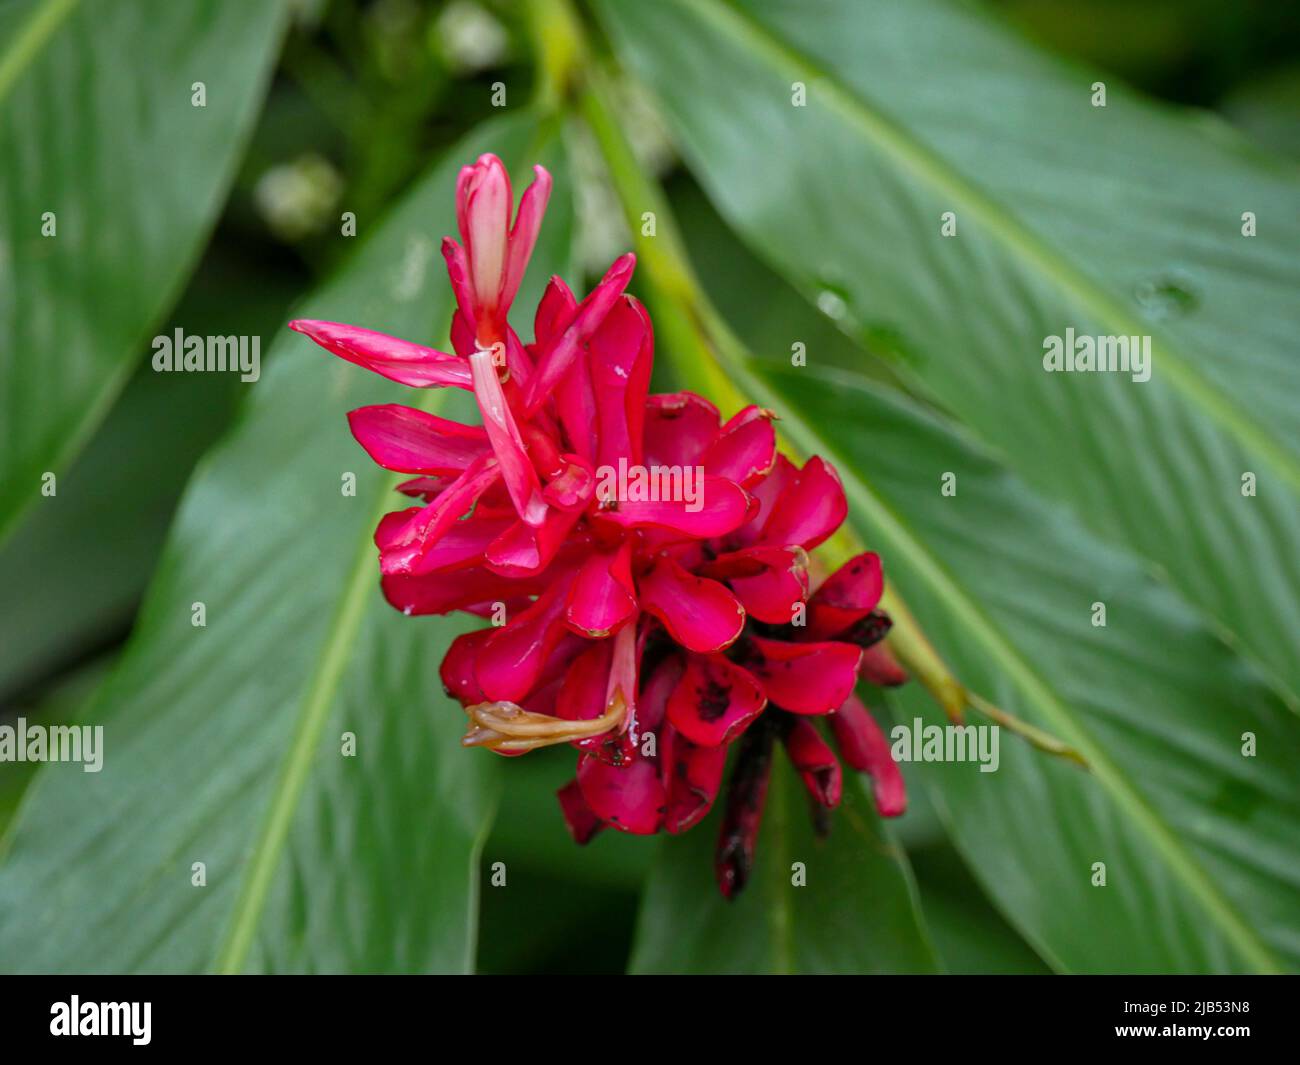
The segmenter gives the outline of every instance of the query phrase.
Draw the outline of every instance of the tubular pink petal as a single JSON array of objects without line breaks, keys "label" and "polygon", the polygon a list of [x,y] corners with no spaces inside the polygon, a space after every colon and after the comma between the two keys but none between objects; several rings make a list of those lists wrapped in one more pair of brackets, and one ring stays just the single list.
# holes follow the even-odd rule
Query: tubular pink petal
[{"label": "tubular pink petal", "polygon": [[602,733],[591,733],[574,741],[574,746],[613,766],[624,766],[636,757],[640,730],[636,722],[638,707],[636,701],[640,652],[635,621],[622,627],[615,639],[592,642],[576,636],[570,638],[589,645],[576,667],[581,675],[566,679],[561,700],[557,700],[557,712],[568,719],[585,721],[596,719],[613,720]]},{"label": "tubular pink petal", "polygon": [[334,322],[298,319],[288,323],[290,328],[307,336],[319,345],[337,356],[396,382],[415,387],[456,387],[468,389],[473,386],[469,367],[457,356],[366,329]]},{"label": "tubular pink petal", "polygon": [[576,454],[593,463],[597,450],[597,433],[599,418],[595,390],[589,370],[589,358],[585,349],[579,349],[569,370],[555,387],[554,398],[556,412],[565,434]]},{"label": "tubular pink petal", "polygon": [[456,204],[457,228],[463,239],[468,239],[467,235],[469,231],[468,216],[468,200],[472,185],[476,185],[479,178],[480,168],[475,163],[461,168],[458,174],[456,189]]},{"label": "tubular pink petal", "polygon": [[522,194],[510,236],[504,279],[499,300],[499,313],[503,320],[521,284],[538,235],[552,188],[551,175],[539,165],[534,167],[534,180]]},{"label": "tubular pink petal", "polygon": [[901,815],[906,810],[906,796],[904,780],[900,769],[893,759],[888,740],[869,712],[856,696],[851,697],[828,719],[841,756],[853,769],[870,774],[876,807],[881,816],[892,817]]},{"label": "tubular pink petal", "polygon": [[768,697],[776,706],[796,714],[826,714],[838,708],[853,692],[862,649],[850,644],[835,642],[793,643],[754,636],[746,639],[737,651],[737,660],[761,682]]},{"label": "tubular pink petal", "polygon": [[566,826],[577,845],[585,845],[604,827],[603,823],[585,802],[576,777],[556,792]]},{"label": "tubular pink petal", "polygon": [[724,536],[741,526],[748,518],[750,498],[744,490],[730,480],[706,475],[699,479],[700,498],[692,503],[682,500],[644,501],[618,501],[611,508],[598,511],[601,519],[624,528],[648,526],[672,530],[699,539]]},{"label": "tubular pink petal", "polygon": [[694,826],[706,816],[714,803],[722,782],[727,755],[727,746],[705,747],[694,744],[669,724],[664,730],[661,752],[661,774],[667,789],[667,807],[664,827],[671,834],[681,833]]},{"label": "tubular pink petal", "polygon": [[422,574],[388,574],[382,577],[381,586],[387,600],[395,608],[407,615],[440,615],[456,610],[469,610],[479,604],[510,600],[538,589],[523,582],[499,576],[485,569],[469,568],[445,572]]},{"label": "tubular pink petal", "polygon": [[421,498],[426,502],[431,502],[454,482],[456,478],[449,475],[434,477],[417,477],[403,482],[396,487],[396,491],[406,495]]},{"label": "tubular pink petal", "polygon": [[557,337],[570,323],[576,310],[577,302],[567,284],[557,275],[553,275],[549,281],[534,316],[534,337],[537,345],[542,348]]},{"label": "tubular pink petal", "polygon": [[616,303],[589,341],[588,362],[599,418],[597,465],[616,466],[621,458],[633,465],[640,465],[642,458],[642,434],[646,397],[653,358],[653,334],[648,315],[640,303],[626,296]]},{"label": "tubular pink petal", "polygon": [[[591,644],[573,634],[565,632],[561,637],[548,657],[539,678],[539,686],[554,686],[556,697],[562,683],[574,663]],[[520,610],[528,608],[526,603]],[[555,701],[554,695],[551,699],[552,705]]]},{"label": "tubular pink petal", "polygon": [[504,575],[523,577],[540,573],[552,562],[564,544],[578,517],[576,513],[550,509],[540,527],[534,527],[517,520],[508,524],[499,537],[485,550],[484,561],[489,568]]},{"label": "tubular pink petal", "polygon": [[785,506],[797,480],[798,471],[784,455],[778,452],[775,464],[770,474],[748,489],[758,504],[756,511],[750,515],[750,519],[735,535],[734,540],[737,544],[746,546],[761,543],[776,546],[792,546],[769,540],[762,535],[764,526],[769,522],[778,506]]},{"label": "tubular pink petal", "polygon": [[480,629],[458,636],[449,646],[440,668],[440,675],[444,688],[449,696],[458,700],[462,706],[470,706],[487,700],[478,683],[473,664],[484,643],[492,634],[492,629]]},{"label": "tubular pink petal", "polygon": [[549,480],[559,476],[565,472],[566,463],[559,449],[559,445],[551,432],[549,422],[544,422],[540,417],[530,421],[524,421],[520,429],[520,435],[534,467],[543,478]]},{"label": "tubular pink petal", "polygon": [[[664,788],[660,779],[657,757],[642,754],[635,743],[640,730],[635,725],[637,680],[639,656],[635,625],[628,625],[610,642],[609,669],[604,703],[607,716],[611,710],[625,709],[621,725],[601,744],[596,745],[596,756],[581,756],[577,776],[587,804],[605,821],[624,831],[646,835],[658,831],[664,810]],[[579,746],[591,746],[590,741],[583,741]]]},{"label": "tubular pink petal", "polygon": [[474,330],[464,312],[458,307],[453,313],[450,329],[450,337],[453,349],[459,357],[466,359],[478,348]]},{"label": "tubular pink petal", "polygon": [[797,546],[789,547],[756,546],[722,554],[696,568],[701,575],[726,580],[748,614],[757,620],[768,624],[790,625],[795,617],[796,607],[807,599],[809,584],[807,552]]},{"label": "tubular pink petal", "polygon": [[490,452],[487,435],[481,427],[465,425],[396,403],[358,408],[347,414],[353,435],[374,461],[383,468],[404,473],[435,475],[461,472],[475,460]]},{"label": "tubular pink petal", "polygon": [[513,416],[507,403],[489,351],[478,351],[469,360],[473,376],[475,396],[484,420],[484,426],[500,467],[502,476],[520,518],[530,525],[539,526],[545,518],[547,507],[541,495],[540,483],[535,470],[528,458]]},{"label": "tubular pink petal", "polygon": [[718,433],[721,418],[717,408],[705,398],[690,392],[652,394],[647,397],[643,433],[645,463],[666,466],[687,466],[696,464]]},{"label": "tubular pink petal", "polygon": [[656,833],[661,826],[665,804],[665,796],[656,761],[635,755],[626,765],[613,766],[598,758],[580,754],[577,775],[583,799],[596,816],[612,827],[631,834],[648,835]]},{"label": "tubular pink petal", "polygon": [[537,683],[547,659],[565,633],[562,622],[563,611],[569,580],[561,579],[552,582],[533,605],[502,628],[496,630],[481,648],[476,665],[477,678],[488,700],[521,703]]},{"label": "tubular pink petal", "polygon": [[534,413],[550,395],[569,369],[581,346],[590,338],[623,293],[635,267],[635,256],[629,253],[616,260],[596,287],[578,306],[571,322],[560,336],[539,353],[536,370],[526,393],[525,410],[528,415]]},{"label": "tubular pink petal", "polygon": [[[496,156],[486,155],[479,159],[479,174],[467,185],[464,214],[466,229],[462,233],[469,265],[469,274],[478,307],[486,311],[489,318],[495,316],[500,306],[500,299],[505,275],[512,195],[508,176],[500,160]],[[479,321],[480,332],[484,323]]]},{"label": "tubular pink petal", "polygon": [[729,479],[747,488],[758,483],[774,469],[777,453],[777,444],[772,412],[753,405],[740,412],[725,425],[704,453],[701,461],[707,473]]},{"label": "tubular pink petal", "polygon": [[860,671],[862,678],[872,684],[882,687],[897,687],[907,682],[909,675],[898,662],[887,644],[881,641],[863,650]]},{"label": "tubular pink petal", "polygon": [[[685,655],[671,651],[655,665],[641,692],[636,723],[642,735],[649,731],[658,734],[661,729],[672,727],[667,724],[667,704],[678,684],[685,669]],[[661,765],[666,775],[667,767],[661,761]]]},{"label": "tubular pink petal", "polygon": [[605,700],[612,657],[612,642],[600,641],[588,645],[572,662],[562,682],[555,706],[555,715],[568,720],[590,720],[600,717],[606,710]]},{"label": "tubular pink petal", "polygon": [[570,591],[565,620],[573,630],[591,638],[600,639],[609,635],[633,617],[637,608],[635,589],[630,571],[631,543],[625,539],[613,551],[592,553],[582,565]]},{"label": "tubular pink petal", "polygon": [[458,306],[458,313],[453,316],[451,336],[455,350],[465,358],[478,347],[477,337],[478,323],[478,304],[470,282],[470,274],[466,251],[450,237],[444,237],[441,249],[447,268],[449,280]]},{"label": "tubular pink petal", "polygon": [[807,634],[811,640],[832,638],[875,610],[883,591],[883,576],[879,555],[866,551],[848,560],[820,586],[809,600]]},{"label": "tubular pink petal", "polygon": [[731,645],[741,633],[745,623],[745,611],[734,595],[721,583],[688,572],[670,558],[662,557],[636,582],[640,606],[660,619],[675,642],[689,650],[704,654],[716,653]]},{"label": "tubular pink petal", "polygon": [[506,326],[505,349],[506,365],[510,380],[514,385],[520,388],[524,387],[530,378],[533,371],[533,365],[530,357],[513,329]]},{"label": "tubular pink petal", "polygon": [[[490,517],[480,518],[476,515],[472,518],[455,522],[423,554],[417,563],[408,572],[414,574],[430,573],[481,564],[486,550],[516,521],[512,518]],[[375,532],[375,541],[382,553],[391,550],[394,541],[410,518],[419,508],[388,514],[381,521]]]},{"label": "tubular pink petal", "polygon": [[841,482],[834,468],[819,457],[813,456],[799,473],[794,488],[774,504],[770,518],[762,530],[762,540],[769,544],[788,545],[797,544],[809,550],[824,542],[843,522],[847,514],[847,502]]},{"label": "tubular pink petal", "polygon": [[388,574],[420,572],[425,556],[488,488],[500,477],[499,468],[489,459],[476,459],[453,483],[432,502],[412,512],[405,522],[399,525],[395,523],[382,524],[376,532],[376,541],[381,553],[381,573]]},{"label": "tubular pink petal", "polygon": [[792,722],[783,739],[789,757],[811,798],[824,807],[833,808],[839,805],[842,795],[842,775],[839,763],[834,754],[810,721],[806,719],[797,719]]},{"label": "tubular pink petal", "polygon": [[667,720],[687,739],[701,746],[716,747],[730,743],[746,729],[762,711],[767,701],[760,683],[751,673],[720,655],[702,655],[690,654],[685,670],[667,705]]}]

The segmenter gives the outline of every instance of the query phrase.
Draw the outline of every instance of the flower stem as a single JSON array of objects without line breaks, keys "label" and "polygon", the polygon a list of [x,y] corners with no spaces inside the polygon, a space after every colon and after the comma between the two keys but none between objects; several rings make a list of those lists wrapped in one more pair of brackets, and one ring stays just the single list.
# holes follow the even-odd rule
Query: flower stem
[{"label": "flower stem", "polygon": [[1005,711],[974,693],[967,692],[965,705],[1024,739],[1032,746],[1041,751],[1074,762],[1085,769],[1089,768],[1086,759],[1078,751],[1042,730]]}]

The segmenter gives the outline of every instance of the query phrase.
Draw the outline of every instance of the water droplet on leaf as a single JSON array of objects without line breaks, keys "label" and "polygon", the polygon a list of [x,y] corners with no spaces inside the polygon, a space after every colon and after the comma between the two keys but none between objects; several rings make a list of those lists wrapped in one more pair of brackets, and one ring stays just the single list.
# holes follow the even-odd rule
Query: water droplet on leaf
[{"label": "water droplet on leaf", "polygon": [[1163,320],[1184,316],[1199,305],[1199,298],[1190,282],[1183,274],[1175,272],[1144,279],[1135,286],[1134,294],[1142,314],[1150,320]]}]

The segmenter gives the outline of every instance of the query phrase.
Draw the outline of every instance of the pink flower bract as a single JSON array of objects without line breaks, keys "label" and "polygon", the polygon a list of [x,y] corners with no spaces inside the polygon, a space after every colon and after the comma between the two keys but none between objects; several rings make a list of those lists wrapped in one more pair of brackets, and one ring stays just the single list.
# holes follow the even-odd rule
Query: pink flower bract
[{"label": "pink flower bract", "polygon": [[709,400],[689,392],[650,394],[654,332],[646,309],[626,292],[636,259],[623,255],[580,302],[559,277],[551,278],[533,318],[533,342],[524,344],[508,322],[551,192],[551,177],[539,166],[513,217],[511,183],[499,159],[487,154],[461,172],[456,190],[461,244],[447,237],[442,247],[456,301],[449,353],[345,324],[298,320],[289,324],[338,356],[412,388],[453,387],[473,392],[483,423],[468,426],[398,403],[364,407],[348,414],[353,435],[379,467],[409,475],[398,489],[415,503],[385,516],[375,530],[383,592],[392,605],[410,616],[462,611],[493,622],[455,639],[441,664],[444,685],[470,718],[465,743],[511,755],[562,742],[578,748],[577,775],[559,790],[560,807],[575,841],[585,843],[606,826],[635,834],[682,833],[704,819],[722,790],[730,748],[736,745],[718,849],[717,879],[728,898],[742,887],[751,867],[775,743],[780,740],[815,806],[837,806],[844,788],[840,761],[871,776],[879,812],[897,816],[905,806],[902,779],[884,736],[854,692],[859,677],[889,685],[906,679],[882,641],[890,622],[877,606],[883,588],[878,556],[859,554],[813,589],[813,551],[837,530],[848,510],[835,468],[817,456],[798,467],[778,451],[773,413],[752,405],[725,419]]}]

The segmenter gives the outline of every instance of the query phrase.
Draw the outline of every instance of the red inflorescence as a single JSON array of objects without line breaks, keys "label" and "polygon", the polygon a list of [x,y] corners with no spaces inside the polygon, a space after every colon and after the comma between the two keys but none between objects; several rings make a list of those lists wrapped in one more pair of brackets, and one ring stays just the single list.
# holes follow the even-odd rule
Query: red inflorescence
[{"label": "red inflorescence", "polygon": [[580,844],[606,826],[637,834],[685,831],[705,817],[722,787],[729,746],[736,744],[717,858],[719,885],[728,898],[742,887],[751,865],[775,743],[780,740],[815,805],[833,809],[842,797],[841,767],[813,719],[824,717],[844,763],[871,776],[877,808],[891,817],[905,808],[902,779],[882,732],[853,692],[858,678],[893,685],[906,679],[882,641],[890,621],[878,608],[883,578],[876,554],[855,556],[811,591],[810,556],[846,519],[846,499],[834,467],[816,456],[799,468],[778,451],[772,412],[751,405],[724,420],[713,403],[694,393],[649,394],[654,335],[646,308],[624,292],[636,262],[630,253],[618,259],[591,293],[579,302],[559,277],[551,278],[534,316],[534,342],[525,345],[506,321],[541,225],[551,181],[539,166],[512,222],[511,184],[499,159],[487,154],[459,175],[456,207],[463,246],[448,238],[442,245],[457,303],[450,354],[353,326],[299,319],[290,325],[340,357],[412,387],[453,387],[472,391],[483,418],[475,427],[395,404],[359,408],[348,415],[354,436],[380,466],[412,476],[398,490],[420,503],[385,516],[375,531],[384,594],[404,614],[472,613],[495,623],[455,639],[442,662],[443,683],[471,719],[464,743],[511,755],[566,741],[579,750],[576,777],[558,792],[565,821]]}]

